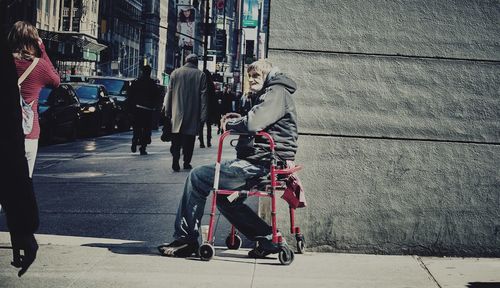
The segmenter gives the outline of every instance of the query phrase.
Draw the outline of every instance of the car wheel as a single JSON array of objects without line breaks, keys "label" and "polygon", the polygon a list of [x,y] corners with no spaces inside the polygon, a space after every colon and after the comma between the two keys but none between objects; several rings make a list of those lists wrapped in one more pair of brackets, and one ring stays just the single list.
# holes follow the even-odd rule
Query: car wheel
[{"label": "car wheel", "polygon": [[52,140],[53,136],[53,128],[51,127],[47,127],[42,130],[41,131],[40,136],[40,140],[41,144],[50,144]]},{"label": "car wheel", "polygon": [[77,122],[75,121],[74,120],[71,124],[66,138],[70,141],[75,141],[77,137],[78,131],[77,126]]},{"label": "car wheel", "polygon": [[112,133],[114,131],[115,127],[115,122],[114,117],[110,117],[110,119],[106,122],[108,122],[106,126],[106,128],[105,128],[108,133]]},{"label": "car wheel", "polygon": [[118,130],[122,132],[125,131],[129,131],[130,129],[130,123],[129,125],[128,121],[120,121],[122,122],[118,123]]},{"label": "car wheel", "polygon": [[101,131],[102,121],[101,119],[98,119],[95,124],[95,125],[92,130],[92,134],[95,136],[99,136]]}]

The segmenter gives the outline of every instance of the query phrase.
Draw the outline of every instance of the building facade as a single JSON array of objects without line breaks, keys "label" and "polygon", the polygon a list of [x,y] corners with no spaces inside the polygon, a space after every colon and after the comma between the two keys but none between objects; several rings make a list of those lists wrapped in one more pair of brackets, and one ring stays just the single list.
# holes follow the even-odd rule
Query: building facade
[{"label": "building facade", "polygon": [[100,10],[98,24],[99,22],[98,37],[99,42],[109,47],[101,53],[101,61],[98,68],[99,74],[130,77],[138,77],[141,64],[143,60],[141,53],[142,16],[143,4],[141,0],[101,0],[99,3]]},{"label": "building facade", "polygon": [[29,0],[19,0],[17,1],[0,1],[0,6],[1,26],[2,32],[6,35],[11,28],[14,23],[19,20],[24,20],[29,22],[35,25],[37,21],[37,8],[40,4],[35,1]]},{"label": "building facade", "polygon": [[141,53],[143,57],[143,64],[147,64],[151,66],[152,70],[152,77],[156,78],[158,73],[158,63],[160,50],[159,48],[160,42],[159,44],[160,36],[159,37],[160,29],[160,0],[143,0],[142,24],[142,42]]},{"label": "building facade", "polygon": [[58,25],[57,33],[47,33],[47,38],[51,40],[57,40],[58,44],[56,56],[56,65],[60,72],[62,77],[69,74],[86,75],[93,75],[97,74],[97,63],[100,59],[100,52],[107,47],[97,42],[98,30],[99,0],[38,0],[46,4],[41,6],[46,8],[42,14],[41,27],[52,27],[53,23],[43,23],[43,17],[47,12],[48,2],[54,2],[53,11],[56,11],[56,2],[60,2],[60,14]]},{"label": "building facade", "polygon": [[[273,0],[270,13],[269,59],[296,82],[298,89],[294,96],[299,122],[299,148],[296,161],[305,167],[299,174],[306,193],[308,207],[297,212],[297,219],[308,246],[317,250],[358,253],[500,257],[500,180],[499,176],[500,150],[500,56],[499,1],[424,1],[364,1],[363,5],[350,1],[321,1]],[[289,224],[287,216],[278,220],[282,228]]]}]

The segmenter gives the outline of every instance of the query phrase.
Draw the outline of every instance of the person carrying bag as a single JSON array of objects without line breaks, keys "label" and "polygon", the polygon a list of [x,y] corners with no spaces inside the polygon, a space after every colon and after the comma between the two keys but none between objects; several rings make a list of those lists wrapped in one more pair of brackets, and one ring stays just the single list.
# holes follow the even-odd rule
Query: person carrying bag
[{"label": "person carrying bag", "polygon": [[[26,135],[30,134],[33,128],[34,118],[34,114],[33,107],[34,101],[28,103],[25,101],[20,93],[20,104],[22,112],[22,125],[24,134]],[[39,61],[39,58],[34,58],[33,62],[28,68],[20,77],[18,80],[19,93],[21,90],[21,86],[22,82],[26,79],[33,70]]]}]

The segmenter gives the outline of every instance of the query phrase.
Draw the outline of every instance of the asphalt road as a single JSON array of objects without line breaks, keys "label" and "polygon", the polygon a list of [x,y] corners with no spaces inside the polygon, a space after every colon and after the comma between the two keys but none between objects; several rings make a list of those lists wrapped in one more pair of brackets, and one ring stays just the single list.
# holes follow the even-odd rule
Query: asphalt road
[{"label": "asphalt road", "polygon": [[[152,247],[172,240],[173,223],[188,171],[182,170],[178,173],[171,171],[170,143],[160,142],[160,131],[154,131],[152,144],[148,148],[148,155],[142,156],[130,152],[131,131],[94,138],[80,139],[76,141],[39,147],[34,176],[34,185],[40,212],[40,227],[37,234],[44,234],[119,239],[143,242],[145,246]],[[193,166],[204,164],[215,163],[217,150],[215,145],[210,148],[199,149],[197,143],[192,162]],[[230,227],[223,217],[218,218],[216,245],[223,246]],[[224,150],[224,158],[234,157],[234,149],[228,145]],[[208,223],[209,202],[208,200],[202,224]],[[0,216],[0,231],[7,231],[4,218]],[[251,205],[256,208],[256,200],[248,199]],[[244,239],[244,247],[248,247],[252,244]]]}]

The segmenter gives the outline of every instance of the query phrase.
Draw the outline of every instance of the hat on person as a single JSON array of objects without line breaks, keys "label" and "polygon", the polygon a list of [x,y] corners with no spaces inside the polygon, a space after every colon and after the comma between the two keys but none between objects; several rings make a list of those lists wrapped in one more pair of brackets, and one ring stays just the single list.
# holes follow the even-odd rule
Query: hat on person
[{"label": "hat on person", "polygon": [[192,53],[190,54],[186,57],[186,62],[188,62],[196,64],[198,63],[198,58],[197,54]]}]

